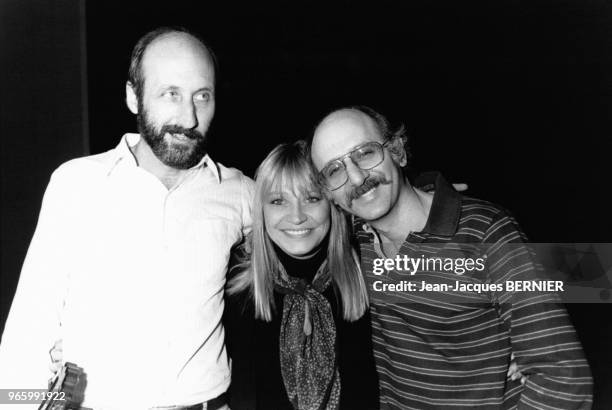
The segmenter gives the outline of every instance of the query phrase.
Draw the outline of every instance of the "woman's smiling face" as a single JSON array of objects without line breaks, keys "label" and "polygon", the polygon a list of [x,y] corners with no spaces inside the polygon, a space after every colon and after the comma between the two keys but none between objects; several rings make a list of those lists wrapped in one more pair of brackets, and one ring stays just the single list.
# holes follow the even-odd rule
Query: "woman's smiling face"
[{"label": "woman's smiling face", "polygon": [[271,240],[288,255],[299,258],[310,254],[324,239],[330,229],[330,204],[318,190],[308,189],[289,189],[285,188],[280,190],[271,190],[263,199],[263,208],[265,228]]}]

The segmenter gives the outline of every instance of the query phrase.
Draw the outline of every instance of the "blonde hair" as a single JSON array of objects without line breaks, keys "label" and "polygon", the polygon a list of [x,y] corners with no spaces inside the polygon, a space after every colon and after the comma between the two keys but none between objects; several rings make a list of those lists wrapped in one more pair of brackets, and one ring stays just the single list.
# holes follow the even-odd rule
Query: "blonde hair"
[{"label": "blonde hair", "polygon": [[[322,191],[317,182],[317,173],[311,162],[307,143],[302,140],[293,143],[285,143],[274,148],[257,169],[255,177],[255,192],[252,210],[252,231],[245,244],[248,254],[237,268],[243,270],[228,283],[228,293],[233,294],[248,290],[255,306],[255,317],[271,322],[274,309],[274,280],[281,272],[281,264],[265,228],[263,202],[268,193],[272,191],[286,189],[305,194],[314,190]],[[359,319],[368,307],[368,299],[365,283],[360,271],[356,256],[350,241],[350,233],[347,218],[336,206],[330,204],[330,213],[331,223],[327,253],[327,265],[335,292],[340,298],[343,319],[351,321]]]}]

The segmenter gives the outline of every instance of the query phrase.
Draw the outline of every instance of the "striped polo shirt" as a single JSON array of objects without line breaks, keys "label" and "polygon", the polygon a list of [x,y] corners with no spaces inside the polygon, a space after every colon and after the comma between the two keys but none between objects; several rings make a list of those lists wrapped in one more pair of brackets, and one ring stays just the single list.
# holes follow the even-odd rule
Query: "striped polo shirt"
[{"label": "striped polo shirt", "polygon": [[[446,257],[449,248],[457,258],[457,249],[475,249],[472,256],[476,259],[486,249],[482,270],[457,273],[435,268],[425,271],[408,272],[394,268],[374,275],[377,260],[385,259],[376,233],[362,219],[354,218],[354,227],[360,247],[362,266],[370,294],[374,352],[380,383],[380,403],[382,409],[507,408],[568,409],[590,408],[592,397],[592,381],[589,367],[572,325],[562,304],[554,293],[509,291],[505,289],[505,281],[533,281],[541,278],[534,256],[524,243],[526,239],[514,219],[500,207],[488,202],[459,195],[441,176],[437,174],[433,200],[426,226],[421,232],[410,233],[393,259],[406,256],[417,259]],[[449,292],[439,291],[426,292],[410,291],[379,292],[374,290],[373,283],[381,280],[398,284],[412,282],[415,290],[424,284],[477,284],[490,290],[481,291],[467,289],[456,293],[463,301],[449,297]],[[508,380],[506,376],[512,355],[527,380],[525,384]]]}]

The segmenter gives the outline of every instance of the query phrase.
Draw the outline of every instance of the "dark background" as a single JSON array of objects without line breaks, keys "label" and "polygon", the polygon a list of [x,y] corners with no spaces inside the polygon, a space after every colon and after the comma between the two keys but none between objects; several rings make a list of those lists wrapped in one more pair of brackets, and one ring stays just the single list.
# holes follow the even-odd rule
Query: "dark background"
[{"label": "dark background", "polygon": [[[343,105],[368,104],[409,129],[417,170],[441,170],[450,180],[470,183],[469,194],[502,204],[513,212],[534,242],[612,242],[612,216],[608,209],[611,197],[608,187],[612,98],[612,6],[604,1],[518,1],[502,0],[475,2],[439,1],[351,1],[259,3],[186,1],[146,2],[3,0],[0,4],[1,129],[2,273],[0,284],[0,326],[4,324],[50,172],[68,158],[113,149],[124,132],[135,131],[135,121],[124,104],[124,89],[131,48],[143,33],[160,25],[183,25],[201,34],[215,50],[220,62],[216,117],[210,136],[212,158],[252,175],[257,165],[278,142],[309,137],[317,120],[330,110]],[[612,402],[612,307],[608,304],[568,305],[595,376],[595,408],[608,408]]]}]

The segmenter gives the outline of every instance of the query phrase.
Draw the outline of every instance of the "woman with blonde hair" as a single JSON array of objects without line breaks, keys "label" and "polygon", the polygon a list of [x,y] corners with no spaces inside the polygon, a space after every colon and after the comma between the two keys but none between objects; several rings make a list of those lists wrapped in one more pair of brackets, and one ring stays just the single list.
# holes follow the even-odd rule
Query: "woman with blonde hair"
[{"label": "woman with blonde hair", "polygon": [[243,261],[235,270],[240,272],[228,282],[226,314],[227,345],[233,361],[229,403],[233,409],[301,409],[376,408],[378,387],[372,354],[366,289],[350,239],[346,217],[321,194],[305,141],[289,144],[281,144],[270,153],[257,170],[255,194],[253,201],[253,230],[245,245],[247,252]]}]

